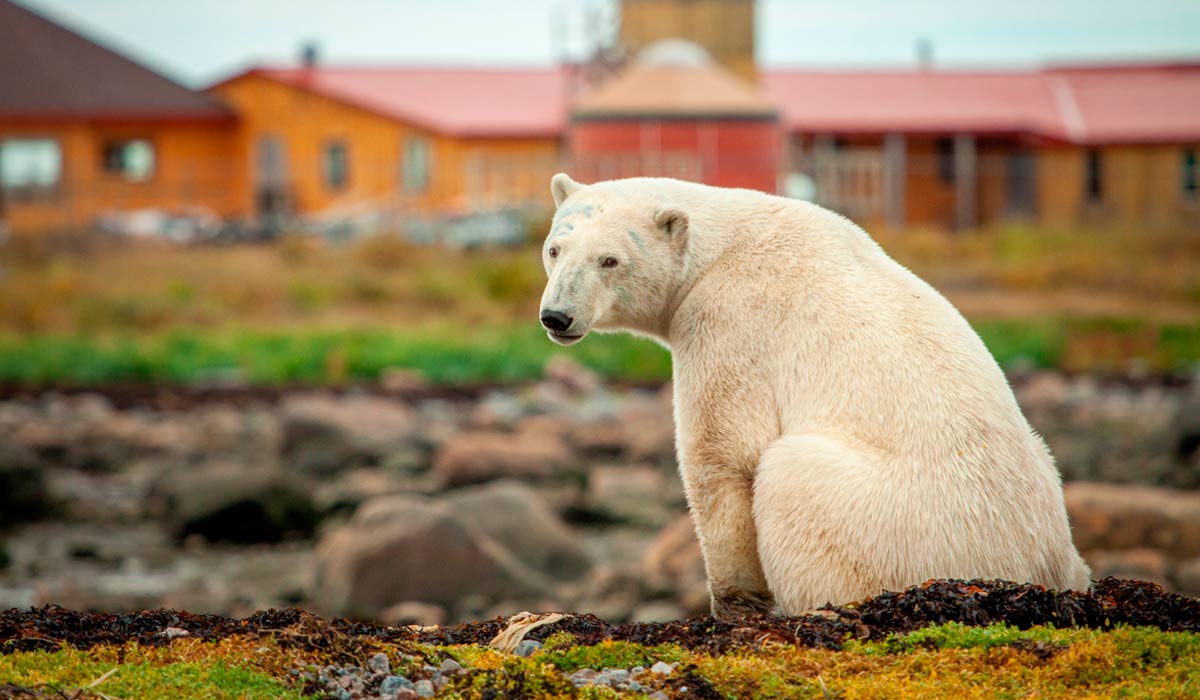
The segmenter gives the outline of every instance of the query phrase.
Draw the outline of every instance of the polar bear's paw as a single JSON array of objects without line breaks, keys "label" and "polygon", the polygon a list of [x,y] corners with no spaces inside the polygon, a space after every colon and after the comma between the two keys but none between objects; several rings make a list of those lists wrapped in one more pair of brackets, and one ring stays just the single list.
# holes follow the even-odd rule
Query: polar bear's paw
[{"label": "polar bear's paw", "polygon": [[730,589],[719,593],[714,593],[712,600],[712,613],[715,618],[724,621],[734,621],[749,617],[767,614],[771,612],[774,607],[774,600],[769,592],[754,592],[735,589]]}]

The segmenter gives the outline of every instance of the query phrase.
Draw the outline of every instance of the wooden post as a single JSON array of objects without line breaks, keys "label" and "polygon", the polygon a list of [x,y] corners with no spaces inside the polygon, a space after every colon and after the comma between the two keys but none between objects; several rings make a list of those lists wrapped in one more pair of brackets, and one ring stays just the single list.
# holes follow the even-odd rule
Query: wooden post
[{"label": "wooden post", "polygon": [[884,214],[889,227],[896,229],[904,228],[906,222],[906,178],[907,174],[906,161],[906,141],[903,134],[891,133],[884,137]]},{"label": "wooden post", "polygon": [[977,224],[976,188],[976,156],[975,137],[967,134],[959,134],[954,139],[955,211],[955,230],[969,229]]}]

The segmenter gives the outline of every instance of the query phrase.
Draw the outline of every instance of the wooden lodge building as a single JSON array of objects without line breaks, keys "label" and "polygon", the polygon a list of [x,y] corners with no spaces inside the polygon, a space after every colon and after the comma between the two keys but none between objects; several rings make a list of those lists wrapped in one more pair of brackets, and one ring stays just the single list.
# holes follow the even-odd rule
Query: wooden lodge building
[{"label": "wooden lodge building", "polygon": [[90,228],[108,210],[202,207],[223,217],[246,213],[243,174],[236,138],[239,126],[237,115],[225,104],[211,95],[185,88],[10,1],[0,0],[0,227],[17,232]]},{"label": "wooden lodge building", "polygon": [[753,62],[753,0],[622,0],[621,42],[629,55],[618,70],[598,81],[585,65],[539,69],[486,69],[325,66],[312,56],[297,66],[252,68],[198,92],[176,84],[11,2],[0,0],[0,226],[14,232],[87,227],[107,210],[199,206],[224,217],[251,218],[275,212],[313,218],[377,214],[391,221],[548,204],[548,180],[562,169],[583,181],[638,175],[666,175],[811,199],[865,223],[966,228],[1014,218],[1055,225],[1112,224],[1200,231],[1200,61],[1137,65],[1069,66],[1019,71],[758,69]]}]

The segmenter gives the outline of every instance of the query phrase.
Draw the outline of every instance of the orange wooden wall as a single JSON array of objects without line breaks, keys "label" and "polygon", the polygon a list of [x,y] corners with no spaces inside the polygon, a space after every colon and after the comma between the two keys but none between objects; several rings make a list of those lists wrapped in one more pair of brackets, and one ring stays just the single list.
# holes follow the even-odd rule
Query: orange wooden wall
[{"label": "orange wooden wall", "polygon": [[[237,149],[236,126],[231,122],[186,124],[154,123],[113,125],[100,123],[75,122],[13,125],[0,125],[0,140],[11,138],[52,138],[59,142],[62,155],[62,177],[53,194],[30,201],[10,198],[5,201],[5,217],[11,230],[18,233],[52,230],[73,230],[89,227],[105,211],[149,208],[175,210],[196,205],[222,216],[234,216],[243,213],[241,194],[245,187],[241,179],[240,155]],[[119,174],[104,171],[103,152],[106,143],[123,139],[147,139],[155,145],[155,166],[153,174],[145,181],[129,181]]]},{"label": "orange wooden wall", "polygon": [[1097,199],[1086,197],[1085,179],[1088,148],[1064,145],[1043,147],[1038,154],[1038,211],[1040,220],[1057,225],[1087,224],[1094,225],[1147,226],[1162,229],[1180,229],[1200,234],[1200,195],[1189,196],[1182,190],[1182,165],[1184,149],[1191,147],[1200,155],[1200,144],[1104,145],[1097,148],[1101,161],[1101,193]]},{"label": "orange wooden wall", "polygon": [[[243,178],[248,184],[245,206],[252,211],[256,143],[267,134],[279,137],[285,144],[294,208],[303,214],[342,209],[349,211],[379,208],[422,214],[459,211],[488,202],[477,201],[482,191],[500,188],[548,202],[548,182],[558,161],[559,140],[555,138],[531,139],[467,139],[435,133],[252,73],[213,88],[213,93],[227,102],[242,118],[239,141],[245,157]],[[406,144],[415,137],[429,144],[431,156],[428,186],[419,192],[406,189],[403,178]],[[330,188],[322,172],[322,150],[331,140],[343,142],[348,148],[349,180],[343,188]]]}]

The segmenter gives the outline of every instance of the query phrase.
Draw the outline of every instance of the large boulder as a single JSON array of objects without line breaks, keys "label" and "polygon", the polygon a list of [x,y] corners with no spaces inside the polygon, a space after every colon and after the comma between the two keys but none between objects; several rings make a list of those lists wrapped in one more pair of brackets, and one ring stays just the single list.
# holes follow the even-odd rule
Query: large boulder
[{"label": "large boulder", "polygon": [[516,481],[505,480],[490,484],[462,489],[451,494],[447,500],[459,518],[504,546],[527,566],[557,580],[575,580],[591,568],[591,563],[577,536],[557,515],[548,503],[530,488]]},{"label": "large boulder", "polygon": [[1151,548],[1161,550],[1176,558],[1200,557],[1200,493],[1141,486],[1092,483],[1069,483],[1064,488],[1066,503],[1072,526],[1075,544],[1082,551]]},{"label": "large boulder", "polygon": [[375,618],[399,603],[414,601],[451,607],[467,596],[482,596],[495,600],[535,596],[552,586],[552,580],[524,564],[503,545],[460,517],[453,505],[416,496],[398,495],[373,499],[360,506],[350,523],[325,535],[317,547],[313,597],[324,613],[359,618]]},{"label": "large boulder", "polygon": [[684,514],[677,518],[664,528],[646,550],[642,560],[642,571],[646,584],[652,591],[674,595],[689,614],[706,612],[708,601],[706,589],[706,576],[703,557],[690,515]]},{"label": "large boulder", "polygon": [[622,431],[624,436],[626,457],[632,461],[645,462],[665,466],[674,466],[675,460],[674,421],[670,386],[664,388],[650,400],[635,402],[621,413]]},{"label": "large boulder", "polygon": [[460,434],[447,440],[438,450],[434,459],[434,473],[446,487],[455,487],[481,483],[506,477],[521,478],[547,478],[566,471],[572,463],[572,456],[562,438],[556,434],[538,434],[527,431],[512,433],[478,431]]},{"label": "large boulder", "polygon": [[401,401],[364,395],[339,396],[313,393],[288,397],[281,406],[282,426],[282,450],[284,463],[291,472],[325,475],[356,467],[375,465],[385,461],[391,454],[411,449],[415,423],[412,411]]},{"label": "large boulder", "polygon": [[663,469],[644,465],[625,466],[602,466],[594,468],[588,473],[588,487],[585,499],[587,509],[608,519],[651,525],[662,525],[674,515],[683,501],[682,489],[678,477],[664,473]]},{"label": "large boulder", "polygon": [[179,538],[198,535],[210,541],[224,541],[242,543],[277,542],[285,539],[311,537],[318,522],[319,515],[307,484],[293,476],[274,470],[249,470],[225,464],[194,468],[183,473],[167,472],[150,489],[148,511],[166,521],[172,533]]},{"label": "large boulder", "polygon": [[51,506],[44,470],[30,451],[18,445],[7,443],[0,443],[0,528],[38,519],[48,514]]},{"label": "large boulder", "polygon": [[1092,576],[1095,581],[1110,577],[1133,579],[1158,583],[1170,590],[1172,586],[1168,574],[1170,566],[1165,555],[1161,550],[1145,548],[1111,551],[1100,550],[1088,552],[1086,560],[1092,570]]}]

